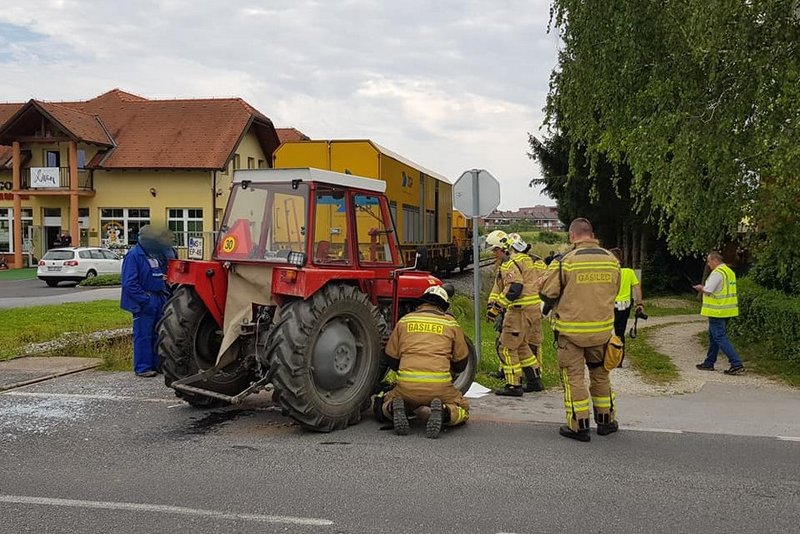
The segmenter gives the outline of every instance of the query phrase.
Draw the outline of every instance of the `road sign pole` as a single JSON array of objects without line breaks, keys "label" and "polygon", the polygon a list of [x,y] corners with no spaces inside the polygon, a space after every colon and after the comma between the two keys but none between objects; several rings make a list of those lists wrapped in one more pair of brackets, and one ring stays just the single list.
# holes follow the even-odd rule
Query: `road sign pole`
[{"label": "road sign pole", "polygon": [[475,336],[475,349],[478,363],[481,361],[481,321],[482,317],[480,311],[480,271],[479,267],[480,261],[480,255],[478,234],[479,224],[479,185],[478,181],[479,175],[479,170],[472,169],[473,181],[472,185],[473,193],[473,215],[472,219],[473,241],[473,278],[474,312]]}]

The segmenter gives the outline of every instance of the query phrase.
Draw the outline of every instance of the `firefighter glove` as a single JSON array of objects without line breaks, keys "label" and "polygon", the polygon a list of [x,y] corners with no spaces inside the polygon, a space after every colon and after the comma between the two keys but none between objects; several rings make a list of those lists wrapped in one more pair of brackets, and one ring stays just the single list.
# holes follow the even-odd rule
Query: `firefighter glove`
[{"label": "firefighter glove", "polygon": [[495,302],[491,302],[487,307],[487,313],[486,317],[488,322],[494,323],[499,316],[505,311],[500,305]]}]

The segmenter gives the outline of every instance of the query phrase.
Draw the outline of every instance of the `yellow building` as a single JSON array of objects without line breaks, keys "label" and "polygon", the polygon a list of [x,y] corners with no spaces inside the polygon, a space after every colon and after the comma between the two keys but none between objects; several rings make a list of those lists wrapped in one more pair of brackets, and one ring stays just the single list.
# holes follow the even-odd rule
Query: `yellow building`
[{"label": "yellow building", "polygon": [[[25,260],[39,258],[64,231],[70,235],[73,245],[98,245],[126,247],[135,244],[139,228],[144,225],[169,226],[176,234],[179,250],[186,247],[189,236],[203,237],[206,258],[213,245],[213,236],[227,199],[233,168],[268,168],[280,140],[271,120],[241,99],[150,100],[115,89],[88,101],[51,103],[34,100],[17,104],[0,104],[0,254],[13,266],[22,266]],[[303,135],[293,130],[285,130],[290,136]]]}]

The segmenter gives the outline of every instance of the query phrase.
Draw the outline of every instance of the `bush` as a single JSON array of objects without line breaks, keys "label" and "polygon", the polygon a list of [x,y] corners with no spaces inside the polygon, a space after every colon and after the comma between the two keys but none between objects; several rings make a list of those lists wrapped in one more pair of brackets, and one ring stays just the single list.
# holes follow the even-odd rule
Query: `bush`
[{"label": "bush", "polygon": [[83,280],[77,285],[84,287],[92,287],[115,286],[121,285],[121,275],[117,274],[115,275],[101,275]]},{"label": "bush", "polygon": [[773,354],[795,364],[800,364],[800,346],[797,342],[800,338],[800,297],[793,297],[779,291],[762,287],[748,277],[738,281],[739,316],[731,321],[731,331],[747,340],[764,342]]},{"label": "bush", "polygon": [[557,233],[549,231],[543,231],[539,233],[537,240],[540,242],[550,244],[555,244],[564,243],[568,241],[568,237],[566,237],[564,233]]}]

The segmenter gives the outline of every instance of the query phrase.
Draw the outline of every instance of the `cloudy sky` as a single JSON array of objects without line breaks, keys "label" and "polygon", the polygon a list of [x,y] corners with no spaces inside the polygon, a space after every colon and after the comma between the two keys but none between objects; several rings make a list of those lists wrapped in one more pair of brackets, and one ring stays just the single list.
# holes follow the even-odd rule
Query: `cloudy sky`
[{"label": "cloudy sky", "polygon": [[539,135],[550,73],[556,61],[558,40],[547,32],[550,0],[401,0],[27,0],[4,3],[0,16],[0,101],[23,102],[31,98],[53,101],[87,99],[116,87],[149,98],[242,97],[272,119],[277,127],[295,127],[313,138],[368,138],[455,181],[468,168],[486,168],[501,181],[501,209],[555,203],[527,185],[531,178],[539,175],[539,167],[527,158],[527,131]]}]

